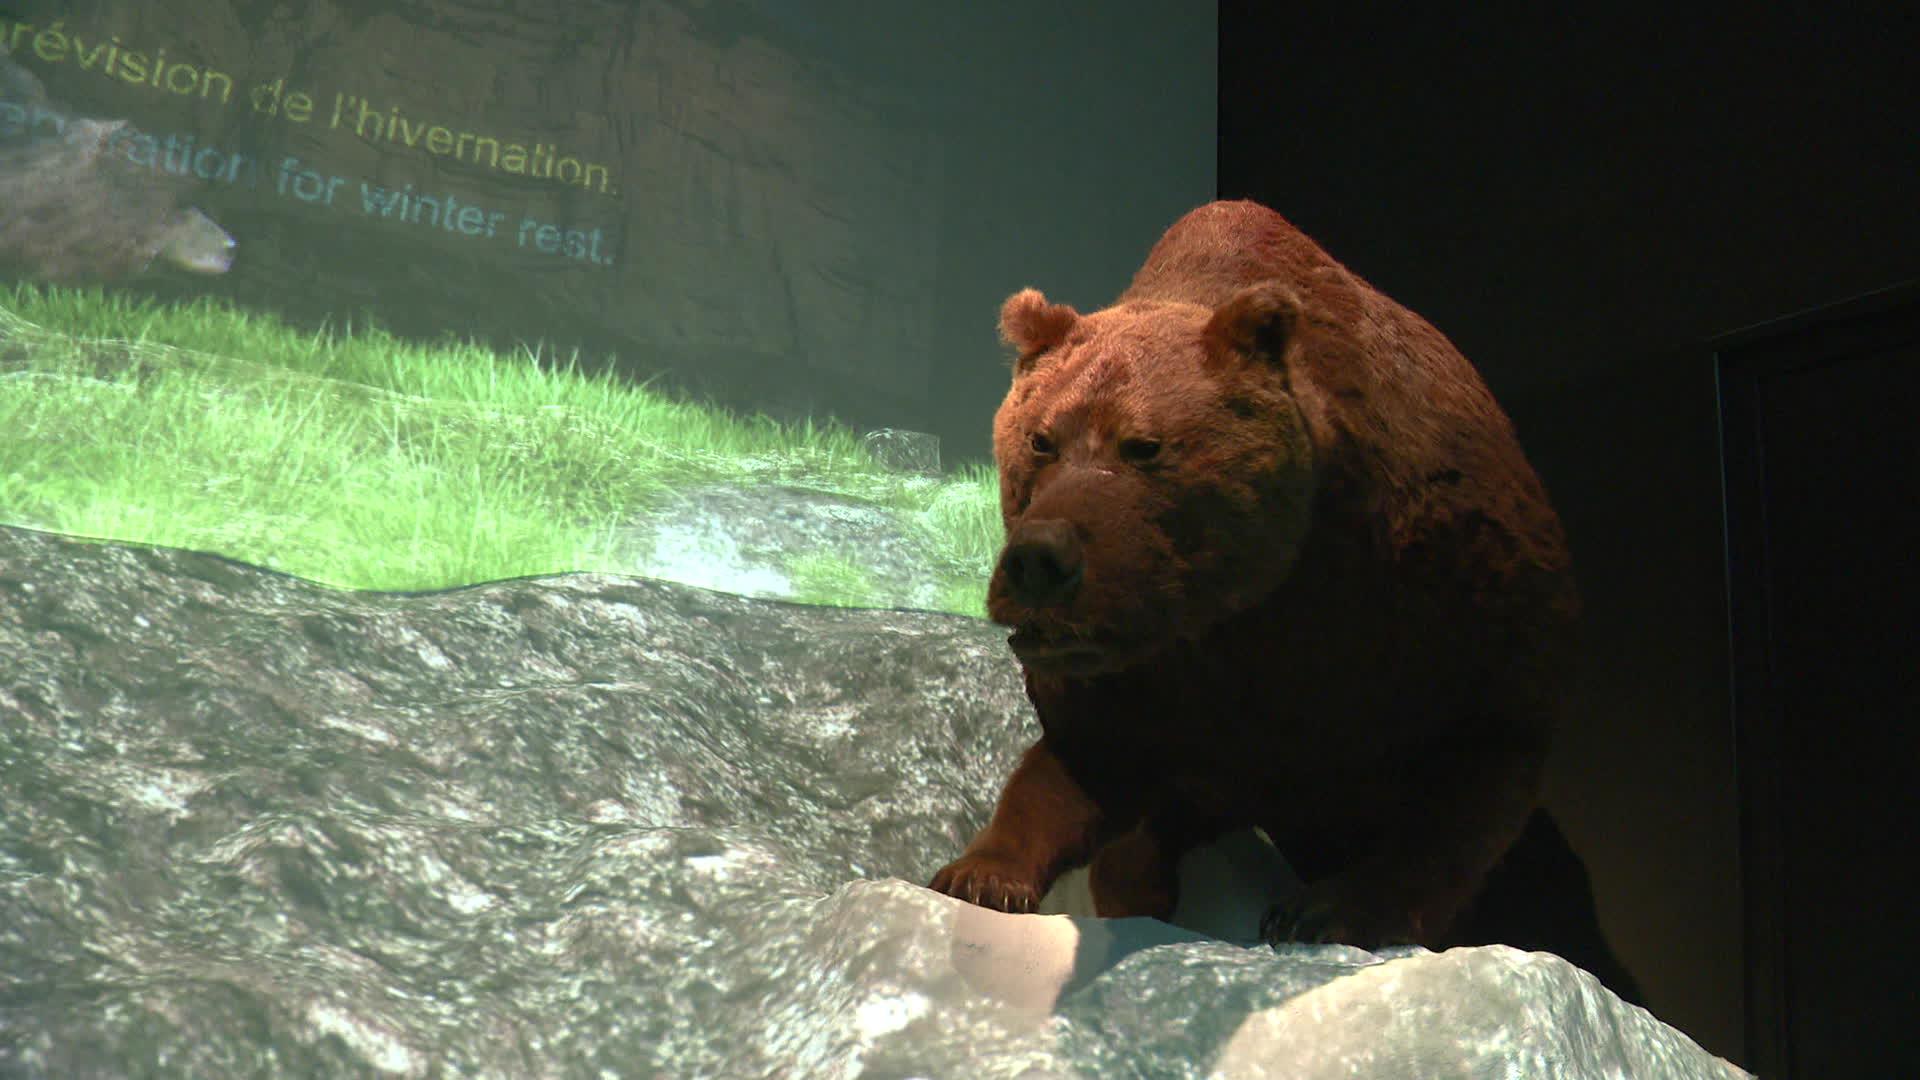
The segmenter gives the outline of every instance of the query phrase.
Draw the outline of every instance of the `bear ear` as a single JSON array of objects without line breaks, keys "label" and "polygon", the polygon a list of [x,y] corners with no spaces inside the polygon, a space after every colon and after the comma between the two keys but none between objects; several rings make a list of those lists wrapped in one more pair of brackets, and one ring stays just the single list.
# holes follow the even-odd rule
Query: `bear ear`
[{"label": "bear ear", "polygon": [[1022,367],[1033,357],[1058,345],[1076,325],[1080,317],[1078,312],[1069,305],[1049,303],[1039,290],[1027,287],[1008,298],[1001,309],[999,326],[1001,339],[1018,350],[1017,368]]},{"label": "bear ear", "polygon": [[1283,284],[1270,282],[1243,289],[1215,310],[1203,333],[1210,353],[1221,359],[1237,356],[1262,359],[1275,364],[1282,364],[1288,347],[1298,334],[1302,307],[1298,294]]}]

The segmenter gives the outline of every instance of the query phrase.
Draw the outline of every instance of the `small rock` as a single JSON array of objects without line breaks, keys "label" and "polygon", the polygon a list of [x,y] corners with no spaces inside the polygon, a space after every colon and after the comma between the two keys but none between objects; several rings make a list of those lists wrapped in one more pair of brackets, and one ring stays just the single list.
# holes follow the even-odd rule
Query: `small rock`
[{"label": "small rock", "polygon": [[868,432],[864,437],[865,446],[876,462],[895,471],[936,475],[940,472],[939,438],[932,434],[888,428]]}]

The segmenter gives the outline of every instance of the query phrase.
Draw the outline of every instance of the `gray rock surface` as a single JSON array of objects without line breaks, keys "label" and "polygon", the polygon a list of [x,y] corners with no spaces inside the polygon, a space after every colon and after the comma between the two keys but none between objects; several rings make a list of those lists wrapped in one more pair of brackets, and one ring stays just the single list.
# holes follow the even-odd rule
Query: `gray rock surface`
[{"label": "gray rock surface", "polygon": [[869,431],[863,437],[863,444],[876,460],[895,470],[935,476],[940,475],[940,444],[937,436],[927,433],[890,428]]},{"label": "gray rock surface", "polygon": [[[889,508],[848,496],[795,487],[766,485],[709,485],[686,490],[642,514],[618,532],[613,554],[623,572],[764,599],[819,601],[807,595],[809,566],[842,570],[826,591],[859,601],[858,606],[938,609],[947,576],[938,573],[938,559],[929,542],[916,534]],[[991,567],[969,568],[984,576]]]},{"label": "gray rock surface", "polygon": [[1383,958],[1352,949],[1252,949],[1150,921],[998,915],[918,887],[983,821],[1000,780],[1032,732],[1016,669],[991,625],[928,613],[797,607],[651,581],[582,575],[510,581],[433,594],[343,593],[207,555],[78,540],[0,527],[0,1076],[662,1076],[666,1077],[1727,1076],[1738,1072],[1556,958],[1495,947]]}]

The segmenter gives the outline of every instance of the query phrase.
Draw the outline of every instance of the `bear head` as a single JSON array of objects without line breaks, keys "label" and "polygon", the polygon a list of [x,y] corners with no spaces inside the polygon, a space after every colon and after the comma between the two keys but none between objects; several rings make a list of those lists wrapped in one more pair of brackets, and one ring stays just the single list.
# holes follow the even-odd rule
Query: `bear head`
[{"label": "bear head", "polygon": [[989,587],[988,614],[1014,631],[1009,642],[1028,672],[1074,676],[1121,669],[1148,659],[1182,639],[1197,640],[1228,617],[1258,604],[1283,582],[1306,537],[1315,490],[1314,449],[1290,380],[1306,332],[1298,295],[1281,283],[1248,286],[1217,307],[1159,299],[1128,300],[1086,316],[1029,288],[1007,299],[1001,313],[1001,335],[1017,352],[1012,386],[994,421],[994,441],[1007,541]]}]

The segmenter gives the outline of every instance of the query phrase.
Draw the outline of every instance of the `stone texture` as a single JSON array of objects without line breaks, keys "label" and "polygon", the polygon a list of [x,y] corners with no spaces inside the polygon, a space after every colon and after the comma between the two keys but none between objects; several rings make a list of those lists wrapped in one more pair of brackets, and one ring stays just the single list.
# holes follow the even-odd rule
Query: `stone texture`
[{"label": "stone texture", "polygon": [[897,471],[919,473],[938,476],[940,472],[940,446],[938,437],[930,434],[898,429],[880,429],[867,433],[863,438],[864,445],[877,461]]},{"label": "stone texture", "polygon": [[[928,543],[889,508],[843,495],[771,484],[758,486],[712,485],[683,490],[620,529],[614,551],[622,569],[649,577],[761,598],[822,602],[823,597],[807,594],[830,586],[836,601],[854,606],[940,609],[943,587],[969,574],[983,581],[992,568],[943,566]],[[809,566],[840,574],[827,582],[808,582]]]},{"label": "stone texture", "polygon": [[952,615],[801,607],[637,579],[572,574],[422,594],[341,593],[213,556],[0,529],[0,1074],[12,1076],[1025,1076],[1729,1077],[1739,1073],[1558,959],[1496,947],[1384,958],[1345,948],[1253,949],[1151,921],[1001,915],[936,895],[917,885],[978,826],[1032,726],[1000,629]]}]

